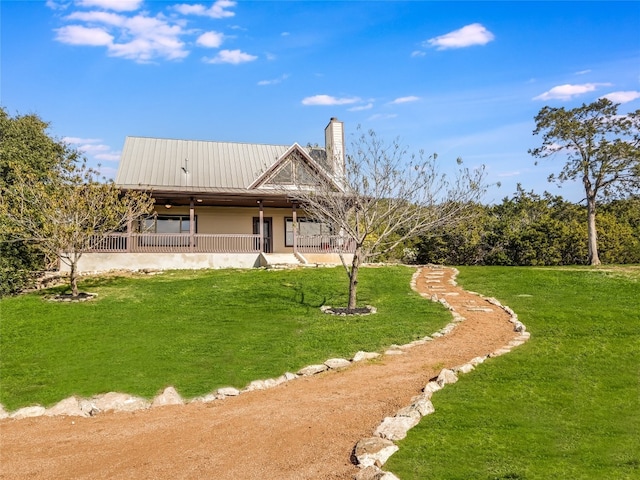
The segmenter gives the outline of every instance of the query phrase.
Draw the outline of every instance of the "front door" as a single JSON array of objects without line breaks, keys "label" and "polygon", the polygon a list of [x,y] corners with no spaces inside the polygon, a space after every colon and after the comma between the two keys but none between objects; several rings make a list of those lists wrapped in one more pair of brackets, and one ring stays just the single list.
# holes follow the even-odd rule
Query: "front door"
[{"label": "front door", "polygon": [[[263,217],[263,231],[264,239],[262,251],[265,253],[272,253],[272,217]],[[259,217],[253,217],[253,234],[257,236],[260,232],[260,221]]]}]

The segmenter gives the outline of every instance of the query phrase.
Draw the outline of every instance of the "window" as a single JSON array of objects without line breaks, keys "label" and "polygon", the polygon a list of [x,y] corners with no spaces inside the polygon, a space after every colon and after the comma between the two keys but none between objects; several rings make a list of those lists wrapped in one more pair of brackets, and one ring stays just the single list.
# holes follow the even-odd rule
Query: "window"
[{"label": "window", "polygon": [[[330,225],[305,217],[297,217],[298,227],[298,235],[303,236],[308,236],[331,235],[332,231]],[[293,246],[293,218],[288,216],[285,220],[285,246]]]},{"label": "window", "polygon": [[266,184],[279,185],[301,185],[310,186],[319,185],[320,183],[318,176],[306,163],[303,158],[298,152],[294,152],[291,156],[275,173],[272,179]]},{"label": "window", "polygon": [[[159,215],[156,217],[151,217],[141,220],[140,227],[141,232],[146,233],[171,234],[186,234],[190,233],[190,216],[172,215]],[[194,217],[195,227],[194,231],[197,231],[197,217]]]}]

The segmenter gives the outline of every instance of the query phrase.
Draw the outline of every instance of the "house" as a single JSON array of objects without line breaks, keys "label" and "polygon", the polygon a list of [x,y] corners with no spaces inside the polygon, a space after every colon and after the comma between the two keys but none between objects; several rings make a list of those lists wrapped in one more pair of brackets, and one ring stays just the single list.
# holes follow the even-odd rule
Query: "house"
[{"label": "house", "polygon": [[126,138],[115,183],[123,190],[141,190],[150,193],[155,200],[155,214],[128,225],[127,230],[96,239],[91,250],[83,254],[78,267],[83,272],[125,269],[219,268],[234,267],[246,268],[279,264],[334,264],[340,262],[339,253],[352,252],[352,243],[326,225],[306,216],[303,205],[296,204],[287,193],[288,188],[312,188],[320,182],[328,184],[337,192],[343,191],[345,164],[343,123],[333,117],[325,129],[325,148],[294,145],[271,145],[133,137]]}]

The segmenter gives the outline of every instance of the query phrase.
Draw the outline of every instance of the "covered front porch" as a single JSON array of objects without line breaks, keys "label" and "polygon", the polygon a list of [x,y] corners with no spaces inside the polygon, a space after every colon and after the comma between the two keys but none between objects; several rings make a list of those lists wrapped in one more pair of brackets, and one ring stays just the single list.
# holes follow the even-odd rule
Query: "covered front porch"
[{"label": "covered front porch", "polygon": [[307,217],[303,209],[283,197],[247,198],[246,193],[240,198],[228,195],[194,196],[184,197],[177,194],[156,196],[155,215],[128,224],[126,231],[94,237],[79,262],[79,270],[85,272],[116,270],[158,270],[182,268],[248,268],[278,264],[341,264],[340,254],[349,262],[355,246],[351,239],[331,231],[330,226],[318,223]]}]

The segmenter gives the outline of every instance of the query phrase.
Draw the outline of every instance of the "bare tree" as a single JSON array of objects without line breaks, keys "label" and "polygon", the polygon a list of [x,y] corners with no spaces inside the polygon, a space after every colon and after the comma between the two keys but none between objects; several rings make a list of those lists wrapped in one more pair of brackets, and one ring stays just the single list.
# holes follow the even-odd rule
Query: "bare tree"
[{"label": "bare tree", "polygon": [[78,263],[84,252],[91,248],[92,243],[109,233],[119,230],[138,217],[151,211],[154,202],[147,194],[140,192],[121,193],[113,182],[98,181],[95,171],[85,167],[84,163],[75,163],[64,167],[60,175],[44,180],[36,177],[31,172],[16,170],[14,183],[0,191],[0,213],[13,238],[32,242],[38,246],[52,264],[58,260],[70,267],[70,285],[73,296],[78,296],[77,275]]},{"label": "bare tree", "polygon": [[569,110],[547,107],[542,108],[535,118],[536,128],[533,133],[542,135],[542,146],[528,151],[533,157],[542,158],[550,157],[561,153],[566,155],[566,160],[559,174],[550,176],[549,181],[561,183],[578,179],[582,182],[585,192],[587,206],[588,246],[589,264],[599,265],[596,223],[596,207],[598,199],[602,196],[610,196],[614,197],[638,192],[640,188],[640,110],[624,115],[618,115],[617,110],[619,105],[603,98],[593,103]]},{"label": "bare tree", "polygon": [[344,250],[340,254],[349,282],[349,296],[347,311],[353,311],[357,304],[358,271],[364,262],[389,252],[411,238],[425,234],[439,227],[456,224],[464,220],[472,203],[478,201],[486,191],[484,167],[474,170],[461,167],[452,181],[438,171],[437,155],[425,156],[423,152],[413,155],[396,140],[389,144],[380,139],[373,130],[359,135],[353,143],[351,154],[346,157],[345,178],[337,181],[343,185],[340,191],[326,182],[320,183],[314,191],[304,189],[288,190],[290,197],[302,205],[307,214],[318,221],[328,224],[352,243],[344,242],[355,247],[350,265],[345,261]]}]

